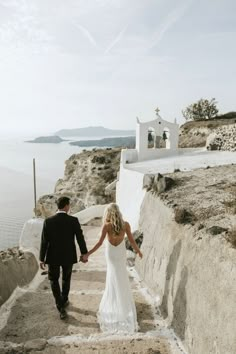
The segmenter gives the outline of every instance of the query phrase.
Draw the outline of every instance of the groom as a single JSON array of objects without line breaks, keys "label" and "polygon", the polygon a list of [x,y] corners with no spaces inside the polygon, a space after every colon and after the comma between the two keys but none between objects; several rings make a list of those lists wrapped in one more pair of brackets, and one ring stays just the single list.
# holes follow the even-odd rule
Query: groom
[{"label": "groom", "polygon": [[[51,288],[54,296],[57,308],[59,310],[61,319],[64,319],[68,316],[64,308],[69,304],[68,299],[73,264],[77,262],[77,257],[75,243],[75,236],[79,245],[81,254],[80,260],[85,263],[87,261],[83,259],[83,255],[88,252],[80,224],[77,218],[69,215],[68,214],[70,207],[70,199],[66,197],[60,197],[57,201],[58,210],[54,216],[45,219],[42,232],[40,250],[40,265],[41,269],[45,270],[45,264],[48,264],[48,276],[51,284]],[[59,283],[60,271],[60,266],[62,269],[62,289],[61,291]]]}]

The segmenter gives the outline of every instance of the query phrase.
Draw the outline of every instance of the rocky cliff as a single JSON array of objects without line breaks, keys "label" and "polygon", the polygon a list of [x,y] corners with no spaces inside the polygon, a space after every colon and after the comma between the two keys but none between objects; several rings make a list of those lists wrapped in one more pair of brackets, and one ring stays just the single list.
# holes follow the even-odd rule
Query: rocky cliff
[{"label": "rocky cliff", "polygon": [[72,155],[65,163],[65,167],[64,178],[57,181],[54,193],[49,195],[42,196],[37,202],[36,211],[38,217],[46,217],[54,214],[56,210],[56,200],[60,195],[65,195],[71,198],[71,213],[73,214],[87,207],[98,204],[105,204],[115,200],[115,183],[110,190],[109,185],[117,178],[117,174],[119,170],[120,160],[120,149],[95,149],[92,151],[83,151],[82,153]]},{"label": "rocky cliff", "polygon": [[236,124],[225,126],[224,126],[217,128],[214,132],[209,135],[206,142],[206,146],[208,150],[217,150],[232,151],[236,151]]},{"label": "rocky cliff", "polygon": [[9,298],[17,286],[22,287],[30,283],[34,277],[37,272],[38,268],[38,263],[36,259],[32,253],[28,252],[22,252],[17,248],[13,248],[5,251],[0,251],[0,306]]},{"label": "rocky cliff", "polygon": [[235,129],[235,125],[236,119],[235,118],[231,119],[217,119],[206,121],[194,121],[188,122],[184,124],[180,127],[179,142],[179,147],[183,148],[198,147],[202,147],[206,146],[208,137],[212,134],[216,137],[221,139],[219,140],[224,142],[218,145],[217,150],[220,145],[222,148],[222,150],[226,150],[235,151],[236,136]]},{"label": "rocky cliff", "polygon": [[236,315],[235,301],[236,285],[236,265],[235,261],[236,251],[236,165],[230,165],[185,172],[179,172],[167,175],[173,181],[166,192],[161,188],[155,188],[152,184],[144,199],[140,214],[140,230],[143,234],[143,240],[142,249],[144,256],[143,260],[136,263],[138,271],[148,287],[159,301],[159,309],[161,313],[183,342],[188,352],[192,354],[207,353],[236,353],[235,331]]}]

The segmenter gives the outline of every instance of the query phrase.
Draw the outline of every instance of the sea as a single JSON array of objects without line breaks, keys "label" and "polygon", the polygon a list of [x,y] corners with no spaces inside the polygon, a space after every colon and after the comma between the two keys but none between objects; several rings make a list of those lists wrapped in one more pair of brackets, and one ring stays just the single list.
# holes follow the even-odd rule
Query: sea
[{"label": "sea", "polygon": [[[58,144],[52,144],[26,143],[25,141],[33,138],[28,136],[15,138],[0,137],[0,201],[1,205],[0,222],[0,250],[4,250],[10,247],[18,246],[20,236],[23,226],[26,221],[34,216],[34,195],[33,172],[33,159],[35,159],[36,181],[36,191],[37,199],[41,196],[45,194],[53,193],[55,185],[58,179],[64,176],[65,161],[73,154],[81,152],[84,148],[70,145],[68,140]],[[83,140],[101,139],[102,137],[97,138],[93,137],[87,138],[83,136]],[[81,140],[81,138],[77,138],[70,137],[69,140]],[[87,150],[94,148],[90,147]]]}]

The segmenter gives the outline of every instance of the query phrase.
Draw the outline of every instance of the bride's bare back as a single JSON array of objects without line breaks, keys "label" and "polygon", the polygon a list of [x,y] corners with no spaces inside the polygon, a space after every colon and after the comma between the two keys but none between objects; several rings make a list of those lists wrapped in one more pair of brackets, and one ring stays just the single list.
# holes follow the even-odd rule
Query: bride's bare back
[{"label": "bride's bare back", "polygon": [[107,231],[107,237],[109,242],[114,246],[118,246],[124,239],[126,232],[127,227],[127,223],[125,221],[124,226],[124,228],[122,229],[118,235],[114,234],[111,223],[106,223]]},{"label": "bride's bare back", "polygon": [[101,235],[99,240],[96,244],[87,254],[87,255],[83,256],[85,260],[87,260],[89,256],[93,253],[102,245],[105,238],[107,237],[107,238],[111,245],[115,247],[117,247],[124,240],[125,234],[126,234],[131,245],[133,249],[137,252],[140,257],[141,258],[142,258],[142,254],[133,237],[130,226],[128,222],[124,222],[124,227],[120,232],[118,235],[115,235],[112,228],[112,224],[108,222],[104,224],[103,223]]}]

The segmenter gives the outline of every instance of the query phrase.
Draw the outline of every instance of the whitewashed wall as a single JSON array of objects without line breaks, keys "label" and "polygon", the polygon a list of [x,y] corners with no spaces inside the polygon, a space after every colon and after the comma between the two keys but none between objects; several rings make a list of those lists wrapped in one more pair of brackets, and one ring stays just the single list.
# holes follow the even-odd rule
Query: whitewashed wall
[{"label": "whitewashed wall", "polygon": [[[179,131],[179,127],[177,123],[172,123],[164,120],[158,115],[156,119],[147,122],[143,122],[137,121],[136,130],[136,148],[139,161],[150,159],[154,157],[160,157],[159,152],[163,150],[167,150],[176,151],[178,148]],[[166,149],[154,148],[148,148],[148,133],[150,127],[155,131],[155,136],[162,136],[164,131],[169,131],[169,137],[166,142]]]},{"label": "whitewashed wall", "polygon": [[34,218],[29,220],[24,224],[24,225],[23,229],[21,233],[19,244],[20,249],[24,251],[28,251],[33,253],[37,260],[39,257],[39,251],[41,236],[43,225],[44,220],[40,218]]},{"label": "whitewashed wall", "polygon": [[80,223],[83,224],[84,224],[93,219],[97,217],[103,217],[104,211],[107,205],[94,205],[79,212],[73,215],[73,216],[77,217]]},{"label": "whitewashed wall", "polygon": [[140,208],[145,194],[145,190],[143,188],[143,181],[144,175],[141,173],[123,168],[121,164],[119,176],[119,180],[116,187],[116,201],[119,206],[125,220],[129,222],[133,231],[139,228],[138,227],[140,210]]}]

